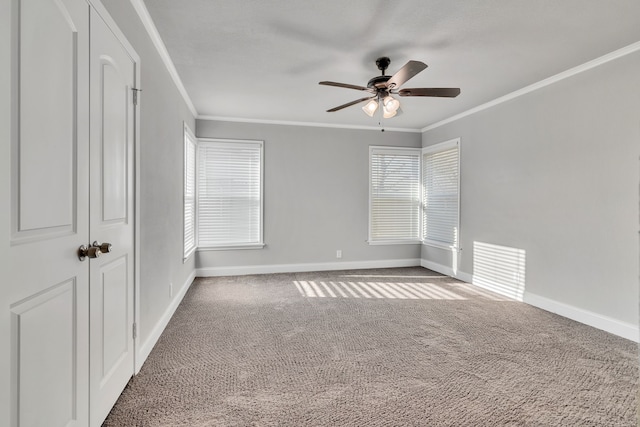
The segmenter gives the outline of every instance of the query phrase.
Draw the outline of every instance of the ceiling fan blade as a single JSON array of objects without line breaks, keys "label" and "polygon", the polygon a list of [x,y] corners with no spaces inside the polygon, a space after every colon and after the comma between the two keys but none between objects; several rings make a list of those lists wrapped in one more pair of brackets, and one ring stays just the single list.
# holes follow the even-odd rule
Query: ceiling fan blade
[{"label": "ceiling fan blade", "polygon": [[397,88],[416,75],[428,67],[423,62],[410,60],[388,80],[386,86],[392,89]]},{"label": "ceiling fan blade", "polygon": [[341,83],[329,81],[322,81],[318,83],[321,85],[333,86],[358,90],[368,91],[370,90],[366,87],[355,85]]},{"label": "ceiling fan blade", "polygon": [[398,91],[399,96],[418,96],[441,97],[450,97],[452,98],[458,96],[461,92],[459,88],[406,88]]},{"label": "ceiling fan blade", "polygon": [[371,97],[366,97],[338,106],[331,109],[327,110],[327,112],[334,112],[345,108],[362,102],[375,98],[375,96]]}]

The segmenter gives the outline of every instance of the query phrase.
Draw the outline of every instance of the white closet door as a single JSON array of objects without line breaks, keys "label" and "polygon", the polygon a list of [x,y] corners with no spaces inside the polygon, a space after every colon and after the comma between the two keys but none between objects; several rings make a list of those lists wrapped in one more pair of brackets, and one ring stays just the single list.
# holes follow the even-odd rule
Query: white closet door
[{"label": "white closet door", "polygon": [[135,79],[135,63],[117,38],[93,8],[90,19],[91,32],[90,63],[91,70],[90,85],[91,112],[90,131],[90,236],[99,244],[111,244],[110,252],[104,246],[101,255],[90,262],[90,408],[91,426],[97,426],[101,424],[134,372],[134,341],[133,337],[134,307],[134,121],[133,91]]},{"label": "white closet door", "polygon": [[86,426],[88,422],[88,300],[89,262],[78,259],[77,249],[89,240],[88,207],[88,140],[89,134],[88,97],[89,7],[85,0],[12,0],[11,5],[11,87],[11,181],[9,267],[3,282],[0,331],[2,354],[9,356],[10,373],[2,372],[2,377],[10,378],[10,384],[2,383],[9,388],[9,410],[0,410],[0,426]]}]

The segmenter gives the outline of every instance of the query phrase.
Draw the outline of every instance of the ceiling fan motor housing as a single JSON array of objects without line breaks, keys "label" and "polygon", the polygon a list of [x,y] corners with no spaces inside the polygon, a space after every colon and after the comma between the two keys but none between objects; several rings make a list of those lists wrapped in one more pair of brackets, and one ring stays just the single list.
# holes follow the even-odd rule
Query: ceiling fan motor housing
[{"label": "ceiling fan motor housing", "polygon": [[368,88],[377,89],[381,89],[386,87],[386,83],[391,77],[392,76],[380,75],[382,76],[377,76],[369,80],[368,84],[367,85]]}]

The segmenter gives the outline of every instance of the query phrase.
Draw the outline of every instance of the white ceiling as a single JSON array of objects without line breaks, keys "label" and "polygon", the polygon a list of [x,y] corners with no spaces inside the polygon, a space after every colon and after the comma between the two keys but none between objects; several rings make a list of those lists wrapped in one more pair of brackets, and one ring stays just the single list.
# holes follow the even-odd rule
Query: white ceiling
[{"label": "white ceiling", "polygon": [[387,74],[392,74],[411,59],[424,62],[430,66],[402,87],[460,87],[462,92],[457,98],[401,98],[403,114],[383,122],[387,128],[419,129],[467,110],[636,42],[640,41],[640,0],[330,0],[312,1],[290,0],[143,0],[199,115],[251,120],[326,123],[337,125],[377,126],[380,119],[367,117],[357,105],[331,114],[325,110],[367,95],[360,91],[317,85],[321,79],[366,86],[368,79],[379,74],[374,60],[381,55],[392,58]]}]

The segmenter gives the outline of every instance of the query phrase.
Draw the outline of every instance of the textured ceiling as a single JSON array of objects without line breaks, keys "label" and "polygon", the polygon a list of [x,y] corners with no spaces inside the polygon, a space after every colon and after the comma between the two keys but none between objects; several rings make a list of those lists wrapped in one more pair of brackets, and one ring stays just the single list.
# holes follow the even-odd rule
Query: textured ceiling
[{"label": "textured ceiling", "polygon": [[338,125],[377,126],[379,119],[366,116],[357,105],[331,114],[326,109],[366,96],[360,91],[317,85],[321,79],[366,86],[367,80],[379,74],[374,59],[388,55],[392,61],[387,74],[392,74],[411,59],[424,62],[430,66],[402,87],[461,87],[462,93],[456,98],[401,98],[403,114],[383,122],[386,127],[418,129],[460,113],[640,40],[640,1],[634,0],[341,0],[303,1],[297,0],[145,0],[145,4],[199,115],[238,119],[328,123]]}]

